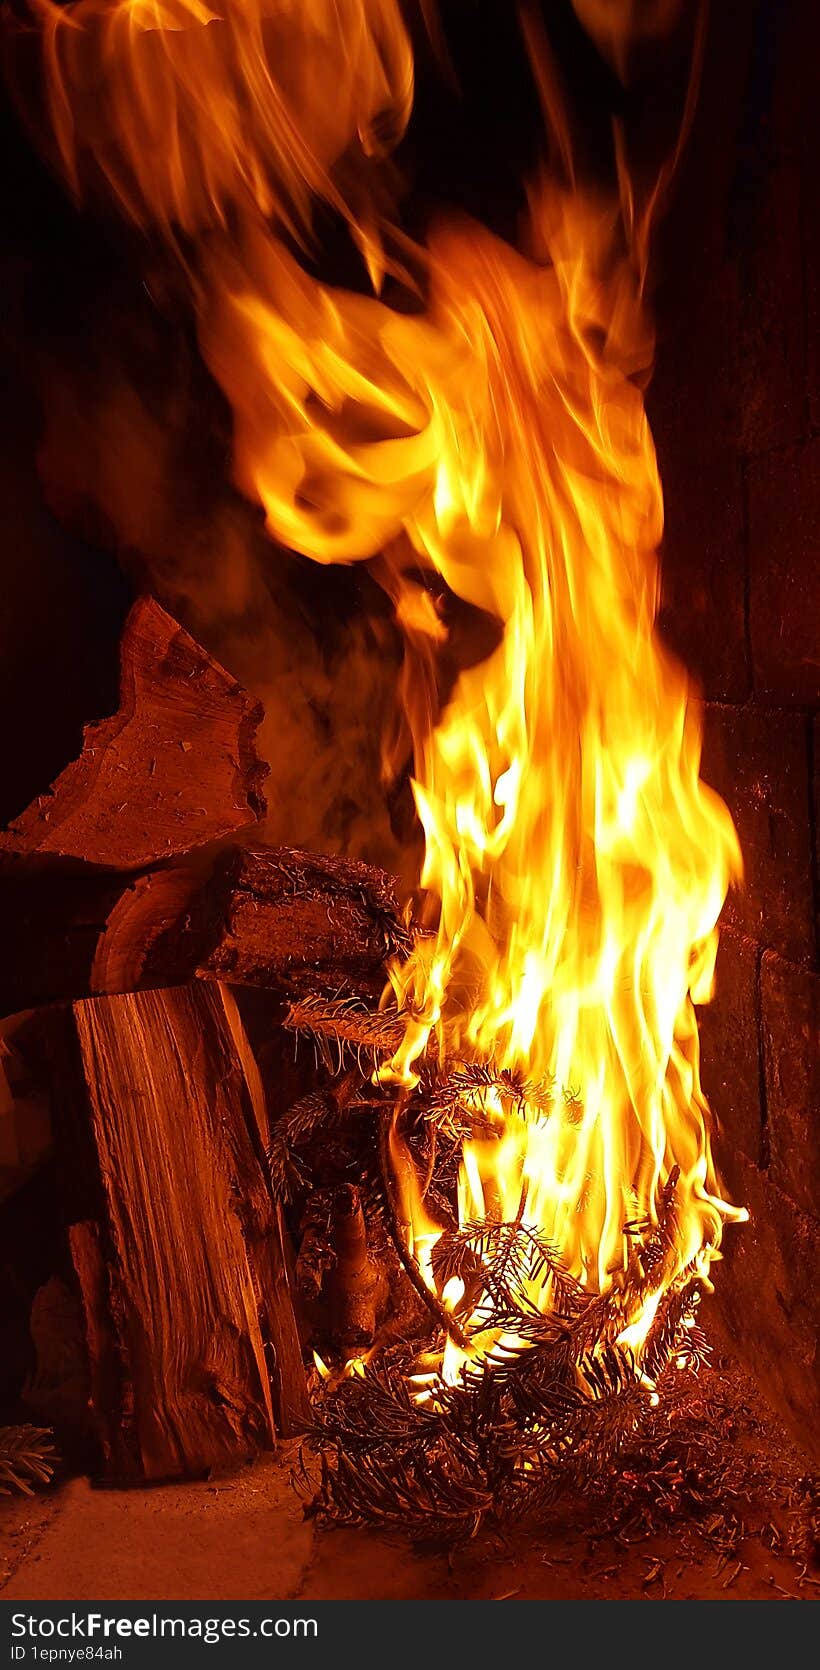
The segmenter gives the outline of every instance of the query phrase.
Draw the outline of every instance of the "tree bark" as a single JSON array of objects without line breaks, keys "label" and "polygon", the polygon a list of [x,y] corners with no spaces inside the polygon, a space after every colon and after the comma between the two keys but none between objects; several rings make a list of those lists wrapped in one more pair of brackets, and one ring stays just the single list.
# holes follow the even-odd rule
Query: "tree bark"
[{"label": "tree bark", "polygon": [[410,942],[390,880],[383,872],[361,863],[282,849],[233,847],[133,877],[126,885],[117,874],[40,861],[0,863],[0,1015],[63,1000],[188,983],[195,978],[216,979],[288,993],[348,991],[376,997],[383,986],[385,959],[408,951]]},{"label": "tree bark", "polygon": [[[195,892],[169,928],[152,940],[141,967],[143,981],[177,981],[192,967],[198,977],[288,991],[317,990],[348,991],[381,989],[386,958],[409,948],[409,939],[389,877],[364,863],[287,849],[241,848],[219,860],[210,881]],[[106,978],[114,944],[133,940],[124,909],[111,924],[95,964],[97,977]]]}]

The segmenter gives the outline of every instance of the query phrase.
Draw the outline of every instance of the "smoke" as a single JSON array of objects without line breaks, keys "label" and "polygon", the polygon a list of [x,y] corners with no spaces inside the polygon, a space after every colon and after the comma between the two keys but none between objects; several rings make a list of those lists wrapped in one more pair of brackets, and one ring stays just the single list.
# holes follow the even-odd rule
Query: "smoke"
[{"label": "smoke", "polygon": [[419,866],[408,839],[396,839],[381,773],[380,725],[373,717],[391,712],[401,656],[383,595],[365,576],[342,570],[329,577],[276,546],[265,533],[262,516],[229,485],[229,431],[220,400],[186,342],[159,328],[148,313],[124,320],[114,305],[97,318],[93,352],[83,341],[68,354],[40,356],[44,419],[38,463],[47,502],[58,518],[93,545],[112,551],[138,590],[150,590],[265,706],[259,747],[269,766],[267,840],[362,856],[411,878]]},{"label": "smoke", "polygon": [[[77,202],[108,208],[140,230],[121,239],[120,260],[132,259],[132,278],[109,293],[86,255],[86,292],[74,318],[61,297],[62,323],[49,321],[20,346],[28,379],[40,384],[43,424],[38,463],[47,503],[62,522],[117,558],[137,589],[151,590],[265,705],[260,745],[269,765],[267,839],[366,857],[412,880],[418,875],[417,829],[400,792],[382,780],[382,732],[392,730],[402,650],[390,603],[363,571],[322,572],[269,537],[261,513],[234,489],[231,416],[204,368],[191,332],[202,303],[202,274],[216,254],[232,250],[240,224],[316,253],[315,207],[318,202],[344,227],[375,283],[383,270],[378,227],[391,202],[395,179],[386,158],[406,126],[412,102],[413,57],[396,0],[225,0],[216,16],[190,0],[79,0],[69,7],[33,0],[30,17],[40,44],[40,74],[31,97],[14,88],[37,141]],[[14,86],[15,24],[5,42]],[[31,48],[31,29],[20,35],[20,50]]]},{"label": "smoke", "polygon": [[[184,327],[164,324],[161,306],[123,324],[113,300],[69,353],[41,360],[45,423],[39,463],[49,502],[59,516],[116,555],[137,586],[152,590],[266,705],[262,744],[270,765],[268,838],[378,859],[409,878],[418,873],[417,827],[406,815],[401,839],[382,778],[385,737],[400,782],[409,744],[397,721],[397,688],[427,630],[402,635],[391,606],[412,614],[404,583],[380,590],[363,567],[312,566],[372,556],[400,535],[401,513],[390,474],[387,518],[379,485],[365,504],[360,490],[376,448],[406,473],[405,493],[417,496],[415,438],[431,425],[403,376],[391,382],[388,427],[363,385],[343,388],[351,443],[340,467],[333,330],[352,321],[365,341],[371,325],[350,300],[337,304],[305,275],[306,306],[314,311],[310,352],[302,352],[303,314],[286,323],[277,274],[317,251],[316,204],[345,226],[375,289],[397,268],[392,220],[396,178],[388,158],[407,127],[413,100],[413,55],[398,0],[223,0],[217,17],[190,0],[33,0],[52,155],[75,198],[109,203],[144,236],[136,259],[147,265],[150,239],[165,247],[160,269],[175,265],[213,370],[231,401],[233,427]],[[671,24],[677,1],[604,6],[597,0],[576,0],[578,16],[605,52]],[[430,691],[430,721],[455,674],[450,617],[439,632]],[[264,468],[273,449],[287,464],[270,503]],[[233,270],[259,248],[254,279],[264,278],[250,310],[247,275]],[[265,505],[267,520],[232,488],[231,479]],[[344,519],[335,500],[341,490],[351,501]]]}]

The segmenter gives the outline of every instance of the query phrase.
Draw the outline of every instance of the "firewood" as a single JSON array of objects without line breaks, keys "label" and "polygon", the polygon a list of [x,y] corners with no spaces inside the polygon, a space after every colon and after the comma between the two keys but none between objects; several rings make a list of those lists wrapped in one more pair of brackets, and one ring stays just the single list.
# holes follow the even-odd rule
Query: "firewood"
[{"label": "firewood", "polygon": [[256,753],[256,733],[264,709],[151,598],[143,597],[132,606],[121,641],[120,706],[115,715],[86,727],[81,755],[66,767],[54,784],[22,813],[0,837],[0,854],[55,854],[122,872],[146,867],[257,823],[267,810],[261,787],[268,769]]},{"label": "firewood", "polygon": [[[257,1280],[261,1304],[260,1319],[267,1352],[271,1360],[271,1385],[277,1430],[285,1438],[304,1432],[313,1420],[293,1302],[295,1260],[285,1223],[282,1202],[274,1198],[270,1218],[266,1210],[256,1233],[248,1225],[246,1235]],[[246,1082],[253,1119],[252,1130],[256,1163],[261,1163],[269,1187],[267,1156],[272,1133],[261,1076],[234,998],[225,987],[220,987],[223,1007]]]},{"label": "firewood", "polygon": [[144,873],[124,884],[121,875],[49,861],[0,860],[0,935],[6,951],[0,957],[0,1015],[54,1001],[186,983],[196,977],[290,992],[361,993],[373,1000],[383,987],[385,958],[407,951],[410,941],[388,876],[365,864],[286,849],[230,848]]},{"label": "firewood", "polygon": [[[191,967],[199,977],[215,978],[235,984],[278,988],[293,991],[318,988],[328,991],[381,989],[386,959],[410,947],[390,879],[382,872],[357,861],[304,853],[295,850],[245,847],[219,860],[210,881],[193,894],[181,919],[154,941],[144,963],[143,982],[176,981]],[[96,966],[101,970],[108,947],[101,947]]]},{"label": "firewood", "polygon": [[304,1416],[304,1379],[286,1268],[281,1219],[272,1202],[261,1164],[268,1130],[258,1075],[231,996],[216,983],[82,1000],[56,1017],[49,1051],[55,1094],[56,1138],[73,1261],[83,1304],[91,1377],[91,1399],[106,1477],[122,1481],[194,1476],[235,1465],[274,1443],[276,1424],[271,1384],[292,1431]]}]

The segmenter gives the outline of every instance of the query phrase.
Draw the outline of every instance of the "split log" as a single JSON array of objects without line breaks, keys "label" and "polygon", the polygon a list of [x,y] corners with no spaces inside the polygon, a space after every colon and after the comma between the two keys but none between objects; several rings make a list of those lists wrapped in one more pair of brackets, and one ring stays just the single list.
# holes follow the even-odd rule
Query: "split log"
[{"label": "split log", "polygon": [[120,871],[144,868],[257,823],[267,810],[261,787],[268,770],[256,752],[255,737],[264,709],[151,598],[143,597],[132,606],[121,641],[120,708],[114,716],[86,727],[81,756],[66,767],[51,788],[28,807],[0,837],[0,854],[55,854]]},{"label": "split log", "polygon": [[218,984],[204,985],[91,999],[64,1010],[50,1049],[58,1148],[73,1260],[83,1304],[91,1377],[91,1401],[107,1477],[121,1481],[195,1476],[234,1465],[275,1442],[274,1390],[282,1429],[304,1425],[306,1396],[280,1223],[261,1168],[267,1127],[258,1075],[232,999]]},{"label": "split log", "polygon": [[[295,1262],[280,1200],[275,1201],[269,1214],[267,1210],[245,1229],[261,1299],[261,1325],[270,1361],[274,1409],[278,1430],[284,1438],[301,1433],[313,1422],[292,1296]],[[261,1160],[268,1188],[267,1154],[272,1140],[268,1108],[259,1068],[234,999],[226,987],[220,987],[223,1008],[246,1083],[253,1117],[254,1150],[257,1161]]]},{"label": "split log", "polygon": [[383,987],[385,959],[408,951],[410,942],[390,880],[383,872],[361,863],[285,849],[233,848],[150,872],[124,884],[120,875],[41,862],[0,864],[0,1014],[12,1014],[38,1005],[88,996],[186,984],[194,978],[216,979],[288,993],[344,991],[374,998]]}]

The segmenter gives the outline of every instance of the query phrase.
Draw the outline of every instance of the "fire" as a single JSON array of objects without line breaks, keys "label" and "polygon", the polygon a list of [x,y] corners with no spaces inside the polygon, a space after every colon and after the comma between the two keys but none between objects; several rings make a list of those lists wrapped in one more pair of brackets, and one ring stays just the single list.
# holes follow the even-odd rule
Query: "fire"
[{"label": "fire", "polygon": [[[89,157],[134,221],[201,241],[190,263],[204,355],[233,406],[236,481],[263,506],[272,539],[320,563],[368,561],[392,599],[406,649],[400,694],[414,749],[414,796],[425,839],[426,937],[391,975],[390,999],[407,1019],[403,1040],[381,1081],[409,1093],[430,1048],[445,1062],[485,1068],[464,1094],[481,1108],[486,1135],[464,1141],[458,1188],[459,1223],[516,1224],[546,1238],[570,1274],[593,1294],[624,1284],[629,1220],[656,1223],[666,1201],[665,1250],[624,1315],[620,1340],[638,1356],[663,1291],[718,1257],[723,1221],[744,1215],[721,1199],[711,1157],[694,1006],[710,997],[721,906],[742,865],[727,808],[699,779],[700,729],[687,678],[655,632],[663,499],[642,394],[654,347],[642,297],[642,252],[622,169],[620,194],[537,178],[519,251],[474,224],[451,219],[433,230],[423,257],[385,227],[370,169],[400,136],[411,112],[413,69],[409,40],[395,0],[225,0],[215,12],[193,0],[82,0],[65,8],[38,0],[52,119],[65,171],[78,188]],[[310,277],[292,247],[309,239],[311,202],[319,196],[347,218],[370,273],[374,293],[355,296]],[[442,712],[435,681],[450,595],[480,611],[494,624],[494,648],[460,676]],[[392,1149],[412,1251],[428,1287],[437,1291],[435,1246],[442,1235],[397,1126]],[[508,1344],[482,1329],[482,1301],[451,1277],[438,1296],[470,1345],[447,1344],[442,1374],[454,1380],[464,1360]],[[419,310],[402,313],[378,298],[385,271],[408,283],[417,271]],[[549,1309],[553,1286],[532,1280],[532,1305]]]},{"label": "fire", "polygon": [[62,169],[77,195],[101,176],[125,213],[142,227],[158,227],[172,239],[229,227],[238,207],[272,218],[298,238],[309,232],[312,199],[319,196],[349,217],[367,246],[367,230],[362,216],[354,217],[331,167],[354,141],[368,157],[378,157],[403,133],[412,105],[413,60],[397,0],[218,0],[213,8],[201,0],[79,0],[64,7],[53,0],[32,0],[31,10],[41,33],[48,107]]},{"label": "fire", "polygon": [[700,736],[684,673],[665,652],[654,630],[662,504],[655,459],[638,382],[651,357],[637,279],[611,208],[576,196],[560,201],[543,188],[531,197],[532,266],[474,232],[445,238],[441,281],[449,312],[472,347],[470,374],[443,404],[452,425],[411,539],[456,591],[491,610],[504,625],[495,655],[462,678],[436,728],[418,733],[416,798],[427,841],[423,883],[439,907],[437,938],[393,977],[399,1003],[416,1017],[392,1070],[408,1083],[429,1029],[441,1031],[441,1048],[509,1071],[534,1089],[513,1112],[495,1089],[483,1100],[496,1125],[493,1141],[466,1143],[458,1196],[460,1221],[517,1220],[542,1229],[573,1274],[594,1291],[607,1291],[625,1270],[624,1222],[637,1216],[652,1219],[672,1168],[679,1168],[675,1250],[620,1339],[639,1349],[663,1287],[691,1265],[705,1273],[729,1211],[718,1195],[710,1158],[693,1004],[711,994],[718,914],[740,857],[728,812],[699,779]]}]

